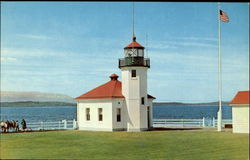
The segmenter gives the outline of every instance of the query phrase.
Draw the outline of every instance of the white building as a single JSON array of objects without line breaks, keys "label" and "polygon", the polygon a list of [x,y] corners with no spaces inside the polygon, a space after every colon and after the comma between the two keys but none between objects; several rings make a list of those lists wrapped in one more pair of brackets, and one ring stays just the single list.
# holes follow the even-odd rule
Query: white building
[{"label": "white building", "polygon": [[230,104],[232,107],[232,113],[233,129],[233,133],[249,133],[249,94],[250,96],[249,91],[239,91],[232,101],[231,100]]},{"label": "white building", "polygon": [[136,42],[136,37],[133,37],[133,41],[127,46],[124,49],[125,58],[119,60],[119,67],[122,73],[122,82],[118,81],[118,77],[115,73],[110,76],[110,81],[76,98],[77,102],[77,119],[79,130],[111,131],[119,130],[136,131],[141,131],[150,129],[152,126],[152,102],[155,98],[149,95],[147,91],[147,71],[150,66],[150,61],[148,58],[144,58],[144,47]]}]

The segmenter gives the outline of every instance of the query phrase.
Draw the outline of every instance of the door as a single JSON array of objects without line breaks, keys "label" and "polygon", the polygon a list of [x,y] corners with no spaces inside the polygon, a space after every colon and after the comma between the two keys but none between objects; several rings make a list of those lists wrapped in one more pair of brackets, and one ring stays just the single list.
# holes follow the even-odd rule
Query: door
[{"label": "door", "polygon": [[148,128],[152,127],[150,125],[150,106],[148,106],[147,109],[147,114]]}]

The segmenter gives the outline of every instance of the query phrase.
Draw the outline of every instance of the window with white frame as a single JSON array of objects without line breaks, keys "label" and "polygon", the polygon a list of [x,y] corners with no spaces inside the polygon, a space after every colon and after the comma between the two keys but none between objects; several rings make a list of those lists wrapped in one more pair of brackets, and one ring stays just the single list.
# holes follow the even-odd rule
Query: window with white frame
[{"label": "window with white frame", "polygon": [[98,117],[99,121],[103,121],[103,109],[102,108],[98,108]]},{"label": "window with white frame", "polygon": [[86,108],[86,120],[89,121],[90,121],[90,108]]},{"label": "window with white frame", "polygon": [[131,73],[131,77],[136,77],[136,70],[132,70]]},{"label": "window with white frame", "polygon": [[117,108],[117,122],[121,122],[121,108]]}]

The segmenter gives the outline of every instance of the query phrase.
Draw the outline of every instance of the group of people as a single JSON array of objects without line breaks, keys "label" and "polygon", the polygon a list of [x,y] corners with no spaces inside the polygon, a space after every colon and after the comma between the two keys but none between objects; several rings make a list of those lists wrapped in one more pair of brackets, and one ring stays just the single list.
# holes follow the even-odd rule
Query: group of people
[{"label": "group of people", "polygon": [[[12,121],[8,121],[9,120],[5,121],[1,121],[0,125],[1,125],[2,132],[9,132],[9,128],[10,130],[12,127],[13,131],[18,132],[20,130],[19,126],[19,122],[14,120]],[[27,128],[26,121],[23,119],[22,118],[21,124],[22,126],[21,128],[24,132]]]}]

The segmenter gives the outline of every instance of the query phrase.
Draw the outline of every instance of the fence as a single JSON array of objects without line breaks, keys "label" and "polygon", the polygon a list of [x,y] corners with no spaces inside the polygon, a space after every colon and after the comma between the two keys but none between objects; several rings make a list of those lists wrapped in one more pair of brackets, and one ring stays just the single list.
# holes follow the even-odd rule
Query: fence
[{"label": "fence", "polygon": [[[217,125],[217,120],[214,118],[207,118],[203,117],[202,119],[153,119],[153,127],[216,127]],[[77,121],[73,120],[60,120],[62,121],[52,122],[33,122],[27,123],[27,126],[32,130],[63,130],[61,129],[68,130],[77,129]],[[223,119],[222,122],[222,126],[224,126],[226,124],[232,124],[232,120],[230,119]]]},{"label": "fence", "polygon": [[[153,127],[216,127],[217,125],[217,120],[214,118],[207,118],[203,117],[202,119],[153,119]],[[226,124],[232,124],[232,120],[230,119],[223,119],[222,122],[222,126],[224,126]]]},{"label": "fence", "polygon": [[76,129],[77,127],[77,120],[76,122],[74,118],[73,120],[65,120],[49,122],[27,122],[28,131],[29,130],[69,130]]},{"label": "fence", "polygon": [[[153,127],[216,127],[217,125],[217,120],[214,118],[207,118],[203,117],[203,119],[153,119]],[[74,118],[73,120],[65,120],[49,122],[27,122],[28,131],[29,130],[72,130],[77,128],[77,122]],[[226,124],[232,124],[232,120],[230,119],[223,119],[222,122],[222,126],[224,126]],[[11,132],[14,130],[10,130]]]}]

